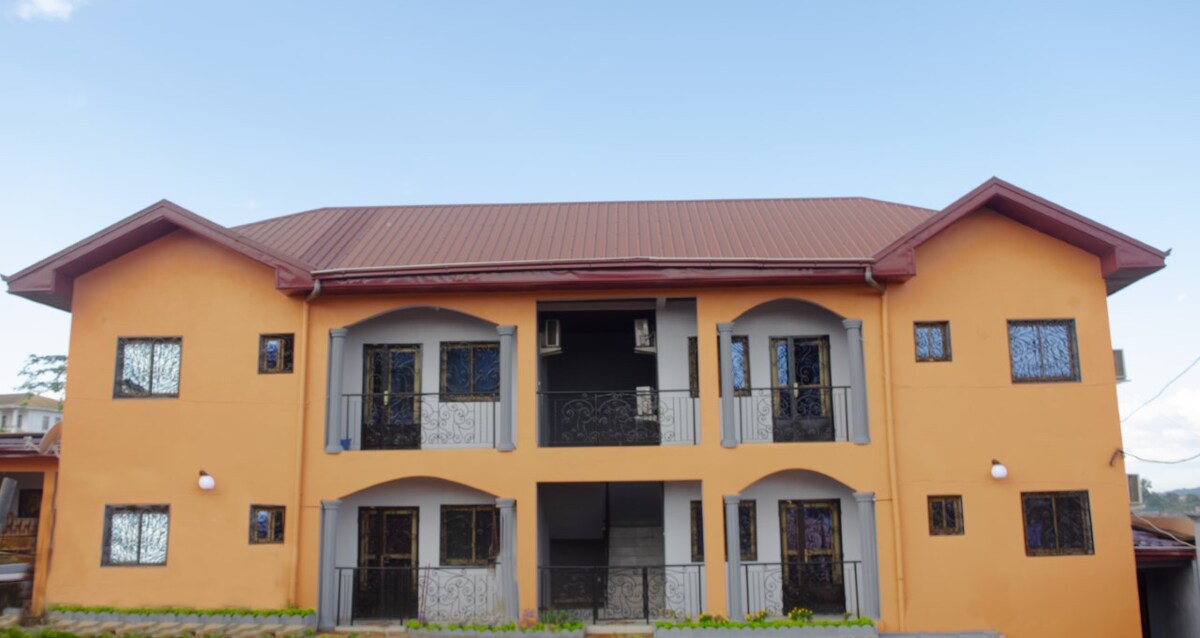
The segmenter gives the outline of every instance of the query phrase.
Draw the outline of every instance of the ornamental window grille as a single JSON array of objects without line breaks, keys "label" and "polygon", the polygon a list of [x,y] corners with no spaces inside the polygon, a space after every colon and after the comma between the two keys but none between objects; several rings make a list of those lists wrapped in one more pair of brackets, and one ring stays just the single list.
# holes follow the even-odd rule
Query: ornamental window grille
[{"label": "ornamental window grille", "polygon": [[487,566],[495,561],[499,549],[498,534],[498,508],[491,505],[444,505],[441,509],[441,565]]},{"label": "ornamental window grille", "polygon": [[105,519],[101,566],[162,566],[166,564],[169,523],[169,505],[148,505],[114,506],[110,505],[105,507]]},{"label": "ornamental window grille", "polygon": [[165,397],[179,397],[182,338],[178,337],[145,337],[129,338],[118,338],[114,394],[114,398]]},{"label": "ornamental window grille", "polygon": [[[733,335],[731,342],[731,360],[733,372],[734,396],[750,396],[749,343],[749,337],[742,335]],[[689,387],[690,395],[693,399],[699,396],[698,347],[696,337],[688,337]],[[718,389],[724,377],[722,371],[718,367]]]},{"label": "ornamental window grille", "polygon": [[1094,554],[1089,498],[1088,491],[1064,491],[1060,492],[1044,492],[1022,493],[1021,498],[1025,535],[1026,553],[1030,556],[1085,555]]},{"label": "ornamental window grille", "polygon": [[441,378],[440,389],[441,399],[447,401],[496,401],[499,397],[500,374],[499,357],[499,342],[455,342],[441,344]]},{"label": "ornamental window grille", "polygon": [[249,534],[249,544],[276,544],[284,542],[285,506],[250,505]]},{"label": "ornamental window grille", "polygon": [[961,495],[930,495],[928,499],[930,535],[963,535],[965,531],[963,517],[963,503]]},{"label": "ornamental window grille", "polygon": [[293,368],[294,334],[262,334],[259,341],[258,368],[259,374],[291,373]]},{"label": "ornamental window grille", "polygon": [[[741,561],[756,561],[757,557],[756,500],[743,500],[739,502],[738,513],[739,543]],[[693,562],[704,562],[704,550],[703,511],[701,501],[695,500],[690,502],[691,526],[691,553]],[[725,552],[727,561],[727,548],[723,548]],[[723,520],[727,522],[727,517],[723,515]]]},{"label": "ornamental window grille", "polygon": [[1072,319],[1053,320],[1009,320],[1008,325],[1012,380],[1019,383],[1038,382],[1067,382],[1080,380],[1075,323]]},{"label": "ornamental window grille", "polygon": [[951,348],[949,323],[945,321],[937,322],[914,322],[915,353],[917,362],[951,361]]}]

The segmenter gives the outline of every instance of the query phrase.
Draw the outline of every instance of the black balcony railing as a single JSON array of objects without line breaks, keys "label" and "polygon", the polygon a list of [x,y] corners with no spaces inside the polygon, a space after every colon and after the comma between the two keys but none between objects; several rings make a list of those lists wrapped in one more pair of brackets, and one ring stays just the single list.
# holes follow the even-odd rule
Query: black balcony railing
[{"label": "black balcony railing", "polygon": [[419,619],[430,622],[495,622],[502,615],[502,601],[494,567],[408,567],[351,567],[337,568],[337,604],[339,625],[349,625],[359,621],[374,621]]},{"label": "black balcony railing", "polygon": [[853,617],[860,617],[859,599],[860,585],[860,561],[830,561],[810,560],[773,563],[754,563],[742,565],[743,581],[747,613],[765,611],[771,616],[783,616],[793,609],[805,608],[821,615],[837,615],[848,614]]},{"label": "black balcony railing", "polygon": [[744,443],[771,442],[848,441],[848,425],[850,388],[842,386],[802,386],[793,388],[756,388],[736,393],[734,399],[734,419],[740,441]]},{"label": "black balcony railing", "polygon": [[691,444],[696,442],[697,400],[688,390],[660,390],[645,389],[627,391],[539,392],[540,409],[539,420],[544,444],[551,446],[615,446],[681,444]]},{"label": "black balcony railing", "polygon": [[345,394],[342,399],[344,428],[340,438],[343,449],[413,449],[425,447],[460,447],[489,448],[494,446],[500,404],[498,396],[462,396],[434,393]]},{"label": "black balcony railing", "polygon": [[584,622],[594,622],[689,617],[697,616],[703,609],[703,565],[657,565],[653,566],[621,566],[543,567],[539,569],[539,606],[541,610],[556,610],[565,612]]}]

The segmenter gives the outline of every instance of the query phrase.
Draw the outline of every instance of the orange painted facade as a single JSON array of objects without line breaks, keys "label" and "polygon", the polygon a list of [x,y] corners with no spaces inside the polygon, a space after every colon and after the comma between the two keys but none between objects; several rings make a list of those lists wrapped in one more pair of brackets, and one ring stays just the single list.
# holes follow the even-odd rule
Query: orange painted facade
[{"label": "orange painted facade", "polygon": [[[916,249],[917,276],[879,292],[864,283],[814,286],[397,294],[296,297],[278,292],[272,268],[180,230],[78,276],[74,282],[66,412],[53,549],[45,595],[49,604],[310,607],[317,605],[321,502],[406,477],[436,477],[516,501],[516,568],[521,610],[537,608],[539,482],[700,481],[705,511],[722,512],[722,498],[780,471],[809,469],[876,497],[881,627],[885,631],[999,630],[1009,637],[1137,635],[1139,622],[1123,463],[1109,461],[1121,444],[1101,258],[986,209],[959,221]],[[644,298],[695,298],[697,335],[716,335],[716,327],[774,299],[799,299],[862,323],[871,441],[721,446],[717,339],[699,338],[699,442],[680,446],[552,448],[537,446],[538,302]],[[402,450],[325,453],[325,422],[329,332],[396,309],[425,306],[449,309],[516,329],[516,449]],[[1031,557],[1024,550],[1021,491],[1088,490],[1095,545],[1094,555]],[[1016,385],[1011,381],[1006,320],[1068,318],[1076,321],[1081,382]],[[104,505],[165,502],[171,509],[167,565],[162,567],[101,567]],[[179,398],[113,399],[113,369],[117,337],[182,336]],[[913,321],[950,321],[954,360],[929,364],[914,361]],[[250,504],[286,505],[286,542],[278,545],[248,545],[245,528]],[[296,334],[295,372],[281,375],[257,374],[258,336],[264,333]],[[944,537],[929,534],[926,499],[930,494],[962,494],[966,534]],[[705,610],[726,612],[726,565],[719,551],[709,551],[706,564]],[[720,515],[705,517],[704,535],[714,540],[725,536]],[[1002,482],[988,476],[992,459],[1002,460],[1012,473]],[[218,481],[212,493],[197,490],[196,476],[203,469]]]}]

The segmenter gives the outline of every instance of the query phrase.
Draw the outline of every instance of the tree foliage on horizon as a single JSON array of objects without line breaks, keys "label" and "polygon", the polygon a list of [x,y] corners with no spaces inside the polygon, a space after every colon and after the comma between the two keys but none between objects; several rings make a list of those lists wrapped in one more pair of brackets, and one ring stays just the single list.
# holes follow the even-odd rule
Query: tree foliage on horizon
[{"label": "tree foliage on horizon", "polygon": [[1152,491],[1152,485],[1149,479],[1141,478],[1143,497],[1144,513],[1158,513],[1166,515],[1184,515],[1200,511],[1200,496],[1189,490],[1174,490],[1163,493]]},{"label": "tree foliage on horizon", "polygon": [[63,400],[62,395],[65,389],[65,383],[67,360],[66,355],[40,355],[32,354],[27,357],[22,368],[18,374],[22,381],[18,389],[26,393],[26,401],[35,394],[51,394],[59,397],[59,409],[62,408]]}]

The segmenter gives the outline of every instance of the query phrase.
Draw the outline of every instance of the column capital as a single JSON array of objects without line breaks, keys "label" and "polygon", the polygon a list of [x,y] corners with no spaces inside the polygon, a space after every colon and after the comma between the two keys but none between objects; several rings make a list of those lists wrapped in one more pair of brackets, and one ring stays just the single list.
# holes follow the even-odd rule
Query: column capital
[{"label": "column capital", "polygon": [[348,333],[348,329],[344,328],[331,328],[329,331],[331,337],[336,339],[341,338],[345,338]]},{"label": "column capital", "polygon": [[741,494],[737,494],[733,495],[724,495],[723,499],[726,506],[731,505],[739,505],[742,499]]},{"label": "column capital", "polygon": [[321,500],[321,507],[323,511],[337,511],[342,503],[342,500],[338,499],[332,500]]},{"label": "column capital", "polygon": [[501,509],[513,509],[515,506],[515,499],[511,498],[496,498],[496,506]]},{"label": "column capital", "polygon": [[875,492],[854,492],[853,495],[856,501],[860,503],[871,503],[875,502]]},{"label": "column capital", "polygon": [[499,325],[501,326],[496,326],[496,330],[499,335],[504,336],[511,336],[515,334],[516,329],[516,325]]},{"label": "column capital", "polygon": [[735,324],[732,322],[718,322],[716,326],[718,333],[732,333]]},{"label": "column capital", "polygon": [[846,319],[842,321],[842,324],[846,330],[861,330],[863,323],[862,319]]}]

